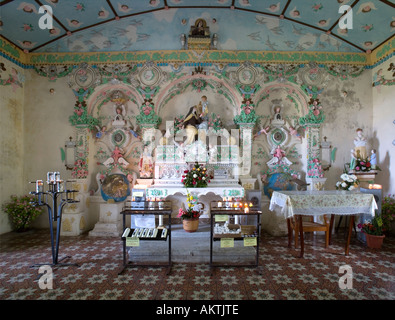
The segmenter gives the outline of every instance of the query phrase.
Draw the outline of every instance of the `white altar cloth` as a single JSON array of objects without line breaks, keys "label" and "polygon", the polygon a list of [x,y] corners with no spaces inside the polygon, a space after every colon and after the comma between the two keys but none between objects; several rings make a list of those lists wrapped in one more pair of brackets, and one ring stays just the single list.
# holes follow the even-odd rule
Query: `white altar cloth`
[{"label": "white altar cloth", "polygon": [[307,191],[274,191],[271,198],[269,209],[273,212],[276,205],[282,208],[280,212],[287,218],[293,217],[295,215],[320,215],[327,214],[344,215],[367,214],[373,216],[375,215],[375,210],[378,208],[373,195],[359,192],[338,190],[319,191],[315,190],[311,190]]}]

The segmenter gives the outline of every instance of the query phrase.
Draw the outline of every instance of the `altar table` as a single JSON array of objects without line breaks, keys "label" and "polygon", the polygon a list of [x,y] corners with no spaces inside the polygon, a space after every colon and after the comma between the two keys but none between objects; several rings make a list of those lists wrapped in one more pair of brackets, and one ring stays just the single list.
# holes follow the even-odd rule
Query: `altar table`
[{"label": "altar table", "polygon": [[271,198],[269,209],[274,212],[275,205],[281,207],[281,212],[287,220],[295,216],[299,222],[300,226],[300,233],[301,251],[300,256],[303,257],[304,251],[304,244],[302,222],[302,216],[317,216],[325,214],[331,215],[330,230],[332,230],[334,218],[335,215],[350,215],[351,217],[349,224],[347,241],[344,254],[349,255],[349,247],[354,220],[356,214],[367,214],[373,217],[377,208],[377,204],[372,194],[361,193],[353,191],[333,190],[324,191],[310,190],[308,191],[274,191]]}]

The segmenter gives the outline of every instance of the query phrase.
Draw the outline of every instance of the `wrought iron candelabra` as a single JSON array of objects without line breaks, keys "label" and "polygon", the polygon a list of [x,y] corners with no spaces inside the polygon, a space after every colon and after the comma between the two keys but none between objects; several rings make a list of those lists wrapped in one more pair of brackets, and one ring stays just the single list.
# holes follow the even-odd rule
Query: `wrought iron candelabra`
[{"label": "wrought iron candelabra", "polygon": [[[67,182],[73,182],[71,181],[61,181],[59,172],[47,172],[47,180],[48,190],[44,192],[44,184],[42,180],[38,180],[30,183],[36,183],[36,190],[29,193],[35,196],[33,204],[37,206],[46,206],[48,211],[50,231],[51,241],[52,264],[46,263],[32,265],[31,267],[34,267],[42,265],[59,266],[69,266],[71,265],[78,266],[78,264],[72,263],[60,263],[60,261],[66,259],[71,257],[67,256],[58,261],[61,226],[63,208],[66,204],[80,202],[75,199],[75,193],[79,190],[67,190]],[[56,234],[54,234],[54,223],[56,223]]]}]

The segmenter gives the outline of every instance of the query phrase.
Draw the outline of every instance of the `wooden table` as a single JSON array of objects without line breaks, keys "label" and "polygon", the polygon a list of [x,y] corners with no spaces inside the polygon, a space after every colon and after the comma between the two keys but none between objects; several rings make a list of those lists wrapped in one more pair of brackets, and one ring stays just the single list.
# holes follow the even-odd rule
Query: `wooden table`
[{"label": "wooden table", "polygon": [[301,246],[301,250],[300,257],[303,257],[304,251],[304,243],[302,223],[302,216],[317,216],[327,214],[331,214],[330,230],[332,230],[333,223],[335,215],[348,215],[351,217],[348,228],[348,234],[345,249],[345,254],[349,255],[349,247],[355,215],[360,214],[366,214],[374,216],[377,205],[373,195],[369,194],[352,191],[333,190],[323,191],[315,191],[274,191],[271,198],[269,210],[274,211],[276,205],[281,207],[281,214],[287,219],[291,218],[295,216],[300,226],[299,230]]}]

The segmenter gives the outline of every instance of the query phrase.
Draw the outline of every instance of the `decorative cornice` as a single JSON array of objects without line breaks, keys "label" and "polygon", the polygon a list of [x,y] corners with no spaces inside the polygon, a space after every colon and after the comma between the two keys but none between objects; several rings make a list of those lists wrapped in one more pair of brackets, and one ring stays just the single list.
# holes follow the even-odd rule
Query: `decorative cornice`
[{"label": "decorative cornice", "polygon": [[376,64],[394,54],[395,42],[395,37],[384,43],[372,53],[317,52],[275,51],[217,50],[174,50],[152,51],[108,52],[61,53],[26,53],[17,48],[4,38],[0,36],[0,54],[9,60],[25,68],[30,68],[41,65],[77,65],[83,63],[93,64],[124,63],[132,63],[141,64],[150,61],[160,64],[175,63],[189,63],[198,65],[209,63],[241,63],[248,61],[255,63],[293,63],[298,64],[303,63],[314,62],[322,64],[339,64],[360,65],[369,67]]},{"label": "decorative cornice", "polygon": [[392,38],[382,44],[369,55],[369,59],[368,68],[372,68],[377,66],[379,65],[388,59],[395,55],[395,34]]}]

